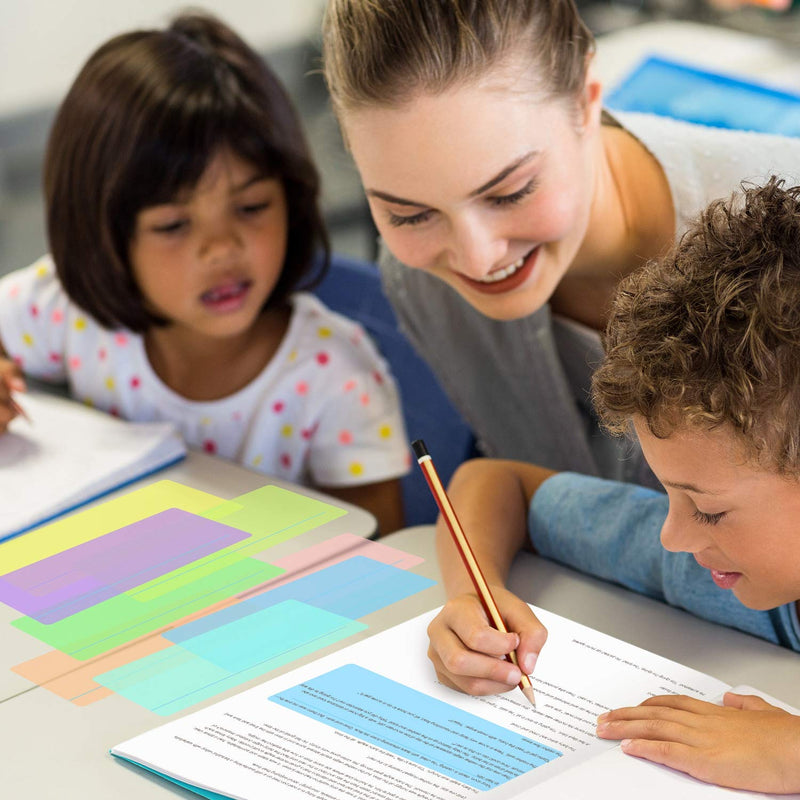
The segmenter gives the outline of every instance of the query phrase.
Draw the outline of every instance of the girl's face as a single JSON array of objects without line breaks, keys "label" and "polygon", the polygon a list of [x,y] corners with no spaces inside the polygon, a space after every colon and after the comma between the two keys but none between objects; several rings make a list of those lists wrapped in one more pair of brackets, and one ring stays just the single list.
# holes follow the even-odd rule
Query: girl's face
[{"label": "girl's face", "polygon": [[600,90],[597,84],[587,82],[582,105],[564,100],[544,101],[496,75],[491,82],[464,85],[437,95],[421,94],[400,108],[374,107],[347,113],[342,121],[346,137],[362,179],[375,223],[388,248],[401,262],[440,277],[483,314],[506,321],[526,316],[546,303],[576,257],[589,225],[599,141]]},{"label": "girl's face", "polygon": [[691,553],[699,564],[709,571],[709,581],[734,594],[745,606],[756,609],[769,609],[800,599],[800,486],[797,480],[780,476],[746,460],[739,442],[731,431],[721,428],[706,432],[689,429],[678,430],[665,439],[659,439],[650,432],[642,419],[634,422],[644,455],[669,496],[669,511],[661,532],[661,541],[666,550]]},{"label": "girl's face", "polygon": [[130,258],[135,278],[151,310],[173,323],[171,330],[181,330],[214,339],[239,336],[247,332],[258,318],[262,307],[274,289],[282,272],[287,246],[288,213],[284,189],[280,179],[269,177],[224,148],[214,156],[195,187],[166,204],[144,208],[137,216],[130,248]]}]

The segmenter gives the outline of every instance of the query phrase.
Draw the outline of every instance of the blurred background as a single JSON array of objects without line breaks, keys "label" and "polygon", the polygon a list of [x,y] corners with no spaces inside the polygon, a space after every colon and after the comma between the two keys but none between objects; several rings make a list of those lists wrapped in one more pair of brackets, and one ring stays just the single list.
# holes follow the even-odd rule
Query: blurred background
[{"label": "blurred background", "polygon": [[[1,0],[0,5],[0,274],[29,263],[47,250],[41,195],[41,168],[43,152],[55,109],[83,62],[96,47],[111,36],[132,28],[158,26],[187,5],[166,0],[138,0],[134,3],[117,3],[106,0]],[[358,178],[341,141],[318,68],[320,19],[326,0],[210,0],[192,4],[220,16],[261,52],[284,81],[299,110],[323,178],[323,204],[336,252],[361,258],[372,258],[375,252],[375,237]],[[755,7],[732,8],[738,0],[578,0],[586,22],[600,37],[659,20],[688,20],[770,38],[791,50],[800,44],[800,16],[797,9],[779,13]]]}]

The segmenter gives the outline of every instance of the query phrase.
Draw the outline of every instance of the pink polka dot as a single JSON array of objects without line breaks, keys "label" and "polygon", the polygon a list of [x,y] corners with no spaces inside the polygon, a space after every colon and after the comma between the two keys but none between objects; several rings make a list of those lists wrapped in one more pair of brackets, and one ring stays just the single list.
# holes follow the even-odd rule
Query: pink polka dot
[{"label": "pink polka dot", "polygon": [[283,467],[287,469],[291,467],[292,462],[291,457],[288,453],[282,453],[280,457],[280,462]]},{"label": "pink polka dot", "polygon": [[30,312],[31,316],[35,318],[39,316],[39,309],[37,305],[33,304],[30,308]]},{"label": "pink polka dot", "polygon": [[17,297],[20,291],[20,289],[19,285],[15,284],[16,285],[11,286],[9,290],[8,295],[9,297],[13,298]]},{"label": "pink polka dot", "polygon": [[341,430],[338,436],[338,439],[341,444],[346,445],[352,443],[353,439],[352,433],[348,430]]},{"label": "pink polka dot", "polygon": [[119,409],[115,406],[113,406],[109,408],[109,412],[112,416],[119,417],[120,415]]},{"label": "pink polka dot", "polygon": [[133,376],[130,380],[130,384],[131,388],[136,389],[138,389],[141,385],[141,381],[139,377],[137,376]]},{"label": "pink polka dot", "polygon": [[242,418],[242,413],[239,411],[234,411],[232,415],[232,418],[234,422],[241,422]]},{"label": "pink polka dot", "polygon": [[64,312],[60,309],[55,309],[51,315],[51,321],[55,324],[60,324],[64,319]]},{"label": "pink polka dot", "polygon": [[128,336],[124,333],[117,333],[114,338],[115,344],[118,346],[123,347],[128,344]]},{"label": "pink polka dot", "polygon": [[285,408],[285,404],[281,401],[275,401],[272,406],[272,410],[276,413],[280,413]]},{"label": "pink polka dot", "polygon": [[18,367],[22,368],[23,366],[24,361],[22,357],[18,355],[14,355],[12,359],[13,361]]},{"label": "pink polka dot", "polygon": [[322,366],[324,366],[329,363],[330,357],[327,352],[322,351],[322,352],[317,353],[316,358],[317,362]]},{"label": "pink polka dot", "polygon": [[217,446],[216,441],[209,439],[203,441],[203,450],[210,454],[216,454],[217,450]]},{"label": "pink polka dot", "polygon": [[301,430],[301,437],[305,440],[309,440],[312,436],[314,432],[314,428],[305,428]]},{"label": "pink polka dot", "polygon": [[384,378],[383,376],[380,372],[376,371],[372,374],[374,379],[378,385],[382,385],[384,382]]},{"label": "pink polka dot", "polygon": [[365,406],[369,404],[370,400],[370,397],[368,393],[362,393],[359,399],[360,399],[360,403]]},{"label": "pink polka dot", "polygon": [[106,349],[101,347],[98,351],[98,358],[101,362],[102,361],[106,360],[108,354]]},{"label": "pink polka dot", "polygon": [[349,392],[353,390],[356,386],[356,381],[354,380],[349,380],[344,384],[343,388],[344,392]]},{"label": "pink polka dot", "polygon": [[361,331],[357,331],[359,332],[354,333],[351,339],[351,343],[357,346],[360,344],[363,338],[363,335]]},{"label": "pink polka dot", "polygon": [[61,354],[54,351],[50,351],[48,358],[51,363],[60,363],[62,359]]},{"label": "pink polka dot", "polygon": [[295,385],[295,390],[297,394],[302,396],[307,394],[309,390],[308,384],[304,381],[300,381]]},{"label": "pink polka dot", "polygon": [[82,362],[79,356],[74,356],[69,359],[68,363],[70,369],[77,370],[81,368]]}]

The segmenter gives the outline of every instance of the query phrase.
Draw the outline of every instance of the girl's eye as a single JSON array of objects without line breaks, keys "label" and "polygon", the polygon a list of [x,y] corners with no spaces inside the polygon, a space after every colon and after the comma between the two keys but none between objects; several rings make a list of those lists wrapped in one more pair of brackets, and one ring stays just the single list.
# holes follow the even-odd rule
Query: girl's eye
[{"label": "girl's eye", "polygon": [[188,225],[188,220],[180,219],[182,220],[176,220],[168,223],[152,226],[153,232],[163,234],[171,234],[179,232]]},{"label": "girl's eye", "polygon": [[711,514],[703,512],[699,510],[695,510],[693,514],[693,518],[702,524],[715,525],[725,516],[726,512],[722,512]]},{"label": "girl's eye", "polygon": [[518,203],[533,192],[536,187],[536,180],[532,179],[516,192],[506,195],[498,196],[490,198],[490,202],[497,207],[501,207]]},{"label": "girl's eye", "polygon": [[411,226],[417,225],[425,222],[430,219],[434,212],[430,209],[410,216],[397,215],[389,211],[389,223],[395,227],[399,227],[408,225]]}]

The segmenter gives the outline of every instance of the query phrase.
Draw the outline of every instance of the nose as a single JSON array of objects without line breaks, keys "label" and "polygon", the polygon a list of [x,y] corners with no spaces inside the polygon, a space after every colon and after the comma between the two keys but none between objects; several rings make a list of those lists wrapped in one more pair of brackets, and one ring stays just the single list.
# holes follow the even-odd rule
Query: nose
[{"label": "nose", "polygon": [[677,514],[671,504],[667,516],[662,526],[660,538],[663,546],[666,550],[673,552],[684,552],[695,553],[699,552],[707,546],[708,540],[698,529],[698,525],[687,524],[686,516]]},{"label": "nose", "polygon": [[200,255],[203,260],[210,264],[224,263],[234,257],[242,243],[235,224],[231,222],[221,222],[206,230],[200,242]]},{"label": "nose", "polygon": [[507,257],[508,249],[508,240],[500,235],[485,221],[470,217],[453,226],[450,251],[451,255],[451,268],[460,273],[474,279],[483,278],[493,269],[504,265],[503,259]]}]

